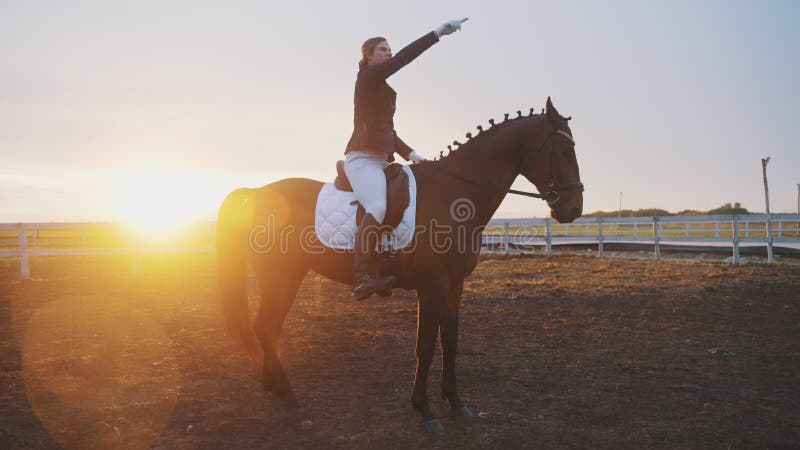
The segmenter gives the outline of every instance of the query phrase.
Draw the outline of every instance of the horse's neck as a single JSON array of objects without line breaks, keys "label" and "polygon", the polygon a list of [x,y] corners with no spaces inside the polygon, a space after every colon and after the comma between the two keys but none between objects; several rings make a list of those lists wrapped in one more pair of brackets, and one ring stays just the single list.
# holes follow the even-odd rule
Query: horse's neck
[{"label": "horse's neck", "polygon": [[526,137],[524,123],[511,123],[498,130],[487,131],[492,135],[479,136],[437,163],[445,170],[472,181],[472,183],[457,179],[451,181],[458,187],[454,192],[455,198],[466,198],[475,204],[475,224],[479,226],[487,223],[499,206],[518,174],[521,155],[520,151]]}]

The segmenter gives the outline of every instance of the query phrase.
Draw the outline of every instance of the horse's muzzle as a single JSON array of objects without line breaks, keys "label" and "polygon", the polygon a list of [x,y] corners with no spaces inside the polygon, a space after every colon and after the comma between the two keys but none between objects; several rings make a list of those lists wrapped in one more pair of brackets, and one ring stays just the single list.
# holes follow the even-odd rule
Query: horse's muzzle
[{"label": "horse's muzzle", "polygon": [[560,223],[569,223],[573,221],[582,215],[582,206],[571,206],[573,207],[557,208],[551,210],[551,216],[555,219]]}]

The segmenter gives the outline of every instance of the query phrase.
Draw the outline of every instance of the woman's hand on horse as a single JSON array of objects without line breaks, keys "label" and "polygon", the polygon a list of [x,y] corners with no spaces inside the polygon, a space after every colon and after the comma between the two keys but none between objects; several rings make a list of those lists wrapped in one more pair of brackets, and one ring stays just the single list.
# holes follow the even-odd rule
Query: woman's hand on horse
[{"label": "woman's hand on horse", "polygon": [[446,22],[440,26],[436,28],[435,32],[438,37],[442,37],[443,36],[448,35],[456,31],[461,29],[461,24],[465,22],[468,18],[457,20],[453,20]]}]

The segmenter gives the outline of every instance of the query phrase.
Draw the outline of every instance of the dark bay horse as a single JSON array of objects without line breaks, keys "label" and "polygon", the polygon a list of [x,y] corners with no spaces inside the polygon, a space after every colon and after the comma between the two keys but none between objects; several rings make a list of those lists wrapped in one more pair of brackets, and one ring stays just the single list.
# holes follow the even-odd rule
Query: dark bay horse
[{"label": "dark bay horse", "polygon": [[[427,382],[438,334],[443,354],[442,396],[451,404],[450,416],[455,419],[473,416],[457,395],[455,369],[458,335],[459,311],[464,280],[476,267],[481,246],[481,233],[509,190],[516,177],[521,174],[535,185],[550,207],[552,217],[561,222],[571,222],[582,214],[583,190],[568,121],[557,112],[548,97],[544,114],[522,115],[498,123],[485,130],[480,126],[476,135],[467,134],[468,141],[437,161],[428,161],[411,166],[417,185],[417,226],[412,244],[397,253],[396,274],[401,288],[416,289],[418,296],[417,359],[412,402],[413,408],[421,414],[425,431],[442,431],[443,427],[431,410],[427,396]],[[278,181],[256,189],[237,189],[224,200],[219,212],[217,228],[218,261],[223,310],[229,335],[262,365],[262,388],[291,409],[300,407],[277,355],[278,341],[285,318],[293,304],[298,288],[309,269],[329,278],[350,285],[353,275],[352,251],[335,250],[320,245],[314,232],[316,199],[323,183],[310,179],[292,178]],[[253,324],[248,310],[247,281],[247,260],[252,263],[260,288],[260,307]]]}]

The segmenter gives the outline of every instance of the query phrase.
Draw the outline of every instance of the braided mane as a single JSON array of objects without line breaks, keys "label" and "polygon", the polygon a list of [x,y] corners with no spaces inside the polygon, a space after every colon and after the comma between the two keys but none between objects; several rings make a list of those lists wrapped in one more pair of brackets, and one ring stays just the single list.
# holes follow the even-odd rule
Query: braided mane
[{"label": "braided mane", "polygon": [[488,119],[489,128],[485,129],[481,124],[476,127],[478,131],[474,136],[472,132],[467,132],[466,135],[467,142],[462,143],[455,139],[450,145],[447,145],[448,152],[445,156],[444,151],[441,151],[438,158],[434,157],[433,161],[440,161],[448,157],[462,149],[461,146],[468,146],[474,138],[495,131],[508,125],[518,120],[534,116],[539,116],[544,114],[544,109],[542,109],[540,113],[534,115],[534,108],[530,108],[527,116],[523,116],[522,111],[518,109],[516,117],[511,118],[509,113],[504,113],[504,120],[498,124],[496,124],[494,119]]}]

